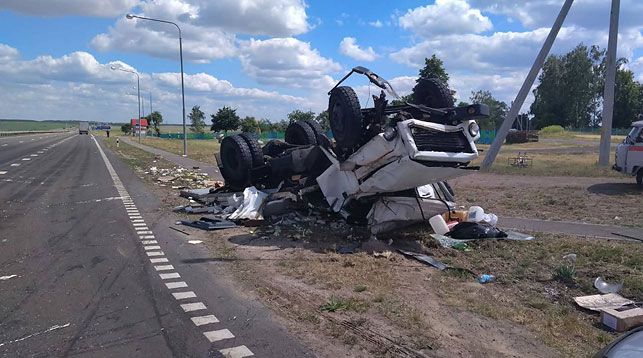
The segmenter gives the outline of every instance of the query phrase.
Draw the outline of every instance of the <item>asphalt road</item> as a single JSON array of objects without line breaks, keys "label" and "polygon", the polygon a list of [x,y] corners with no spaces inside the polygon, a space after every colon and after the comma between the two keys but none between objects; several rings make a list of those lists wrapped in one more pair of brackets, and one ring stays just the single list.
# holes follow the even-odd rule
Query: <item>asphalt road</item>
[{"label": "asphalt road", "polygon": [[63,356],[102,357],[217,357],[221,356],[302,357],[313,355],[285,330],[264,307],[240,294],[234,283],[219,279],[219,266],[207,258],[207,252],[186,243],[180,234],[167,229],[173,218],[159,209],[160,202],[131,171],[92,137],[72,134],[0,138],[0,310],[0,357],[40,357]]}]

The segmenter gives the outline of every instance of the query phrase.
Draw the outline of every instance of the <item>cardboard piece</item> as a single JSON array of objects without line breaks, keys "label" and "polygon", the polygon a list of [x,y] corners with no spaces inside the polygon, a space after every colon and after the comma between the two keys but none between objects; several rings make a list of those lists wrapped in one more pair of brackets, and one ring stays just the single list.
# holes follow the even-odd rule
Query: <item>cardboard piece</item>
[{"label": "cardboard piece", "polygon": [[612,308],[607,308],[601,311],[601,322],[606,326],[617,332],[623,332],[635,327],[643,325],[643,308],[639,307],[632,307],[628,306],[614,309]]},{"label": "cardboard piece", "polygon": [[615,293],[611,293],[609,294],[601,294],[575,297],[574,300],[578,305],[584,308],[595,311],[601,311],[609,308],[614,309],[630,304],[634,303],[634,302],[619,295]]}]

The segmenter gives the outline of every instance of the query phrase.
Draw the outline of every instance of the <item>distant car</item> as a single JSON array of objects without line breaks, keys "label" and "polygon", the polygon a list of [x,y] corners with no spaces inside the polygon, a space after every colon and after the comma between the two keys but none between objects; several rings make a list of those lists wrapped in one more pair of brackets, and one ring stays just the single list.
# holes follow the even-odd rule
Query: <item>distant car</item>
[{"label": "distant car", "polygon": [[617,146],[615,156],[615,162],[613,169],[622,173],[628,174],[636,177],[637,184],[643,187],[643,119],[632,123],[632,129],[622,143]]},{"label": "distant car", "polygon": [[89,123],[87,122],[79,122],[78,131],[79,129],[79,135],[86,134],[84,135],[88,135],[89,131]]}]

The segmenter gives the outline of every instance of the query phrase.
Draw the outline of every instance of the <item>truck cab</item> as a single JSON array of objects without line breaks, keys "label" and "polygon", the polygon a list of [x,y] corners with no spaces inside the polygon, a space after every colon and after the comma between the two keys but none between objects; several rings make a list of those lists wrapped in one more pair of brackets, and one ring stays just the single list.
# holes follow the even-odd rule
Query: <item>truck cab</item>
[{"label": "truck cab", "polygon": [[615,162],[613,169],[620,172],[634,176],[636,176],[637,184],[643,187],[643,119],[632,123],[632,128],[622,143],[617,146],[615,156]]}]

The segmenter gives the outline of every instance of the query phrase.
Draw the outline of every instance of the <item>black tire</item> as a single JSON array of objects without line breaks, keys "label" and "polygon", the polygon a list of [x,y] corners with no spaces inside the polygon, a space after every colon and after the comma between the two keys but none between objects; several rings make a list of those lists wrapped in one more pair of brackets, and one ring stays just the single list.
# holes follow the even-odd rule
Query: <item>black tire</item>
[{"label": "black tire", "polygon": [[312,127],[308,124],[303,121],[297,121],[290,124],[287,128],[285,134],[285,141],[290,144],[299,145],[317,145],[317,137]]},{"label": "black tire", "polygon": [[242,133],[238,135],[240,135],[245,141],[250,151],[252,159],[252,168],[254,168],[265,164],[262,149],[259,143],[256,138],[248,133]]},{"label": "black tire", "polygon": [[309,120],[307,119],[302,121],[310,126],[315,134],[317,142],[317,145],[319,145],[323,147],[328,148],[331,146],[331,142],[327,135],[326,136],[326,132],[318,122],[314,120]]},{"label": "black tire", "polygon": [[436,78],[422,78],[415,86],[412,91],[413,97],[413,103],[427,106],[433,108],[445,108],[454,106],[454,101],[450,90],[443,82]]},{"label": "black tire", "polygon": [[328,111],[330,123],[334,138],[337,144],[337,154],[340,160],[344,160],[358,149],[363,143],[364,132],[362,115],[360,105],[357,96],[352,88],[347,86],[341,86],[332,90],[330,95]]},{"label": "black tire", "polygon": [[636,180],[638,186],[643,188],[643,168],[640,168],[637,173]]},{"label": "black tire", "polygon": [[250,171],[253,164],[252,153],[247,143],[241,135],[232,135],[224,138],[221,142],[221,148],[220,152],[222,163],[222,174],[227,185],[234,188],[243,189],[251,184]]}]

